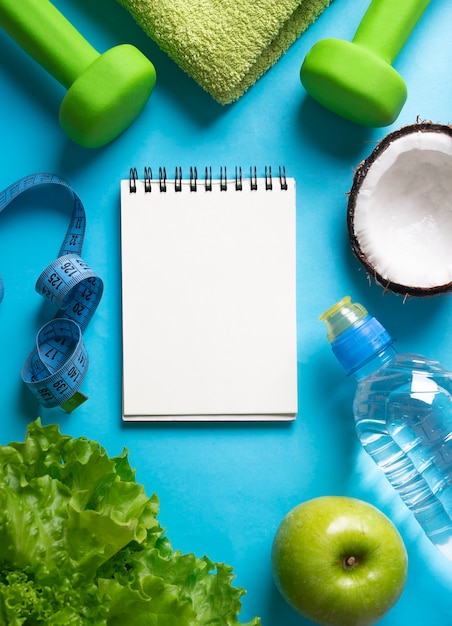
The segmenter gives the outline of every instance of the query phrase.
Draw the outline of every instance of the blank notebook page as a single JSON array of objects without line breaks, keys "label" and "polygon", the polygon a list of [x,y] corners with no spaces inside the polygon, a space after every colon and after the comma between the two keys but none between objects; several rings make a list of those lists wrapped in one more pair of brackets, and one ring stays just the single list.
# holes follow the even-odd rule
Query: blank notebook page
[{"label": "blank notebook page", "polygon": [[236,181],[211,180],[211,187],[203,180],[197,181],[196,188],[187,180],[166,181],[166,192],[161,190],[159,181],[134,180],[134,193],[130,179],[121,181],[122,316],[123,332],[123,420],[269,420],[294,419],[297,411],[296,268],[296,233],[295,180],[287,177],[287,189],[283,189],[282,178],[274,177],[271,189],[266,189],[265,179],[256,178],[257,189],[251,189],[250,179],[244,179],[242,190],[236,189]]}]

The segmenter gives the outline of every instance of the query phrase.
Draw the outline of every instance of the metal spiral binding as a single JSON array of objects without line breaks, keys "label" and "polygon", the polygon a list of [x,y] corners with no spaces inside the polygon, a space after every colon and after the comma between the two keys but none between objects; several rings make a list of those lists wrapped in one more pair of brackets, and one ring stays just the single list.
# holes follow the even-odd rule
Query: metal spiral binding
[{"label": "metal spiral binding", "polygon": [[166,192],[167,190],[167,183],[166,185],[167,177],[166,168],[164,167],[160,167],[159,170],[159,186],[160,192]]},{"label": "metal spiral binding", "polygon": [[255,166],[254,169],[254,173],[252,167],[250,167],[250,182],[251,190],[256,190],[258,189],[257,176],[257,171]]},{"label": "metal spiral binding", "polygon": [[273,189],[272,176],[272,171],[271,166],[269,167],[265,166],[265,189],[267,190],[271,190]]},{"label": "metal spiral binding", "polygon": [[190,167],[190,191],[197,191],[197,168],[195,167]]},{"label": "metal spiral binding", "polygon": [[220,190],[223,191],[227,191],[227,170],[225,166],[224,168],[224,178],[223,175],[223,167],[220,167]]},{"label": "metal spiral binding", "polygon": [[282,169],[280,165],[279,170],[279,177],[280,181],[281,189],[287,191],[288,189],[286,174],[285,166],[282,167]]},{"label": "metal spiral binding", "polygon": [[[168,181],[166,167],[159,167],[158,185],[160,192],[166,193],[168,189]],[[144,192],[149,194],[152,190],[153,175],[151,167],[144,167]],[[182,192],[183,188],[183,180],[182,167],[179,166],[175,168],[174,185],[174,192]],[[227,191],[229,183],[227,176],[227,170],[226,166],[221,166],[219,170],[219,185],[220,191]],[[198,189],[198,173],[196,167],[190,166],[189,190],[195,193]],[[271,166],[265,166],[264,180],[265,190],[269,191],[273,190],[274,181]],[[213,190],[212,166],[206,166],[204,177],[204,190],[208,192]],[[236,191],[243,191],[244,180],[241,167],[236,165],[234,182]],[[129,185],[130,193],[136,193],[138,177],[137,168],[130,168],[129,181]],[[251,166],[249,177],[250,190],[255,192],[258,188],[258,176],[256,166]],[[288,190],[285,166],[279,166],[279,182],[281,190]]]},{"label": "metal spiral binding", "polygon": [[212,191],[212,167],[210,166],[205,168],[205,187],[206,191]]},{"label": "metal spiral binding", "polygon": [[235,170],[235,187],[236,191],[242,191],[243,187],[242,171],[242,167],[236,167]]},{"label": "metal spiral binding", "polygon": [[[131,168],[130,170],[129,187],[130,193],[136,193],[137,189],[136,187],[136,183],[138,179],[138,173],[136,168]],[[146,167],[145,169],[145,174],[146,172]]]},{"label": "metal spiral binding", "polygon": [[175,189],[176,192],[181,192],[182,190],[182,168],[180,167],[176,167],[175,173],[175,177],[174,181]]},{"label": "metal spiral binding", "polygon": [[152,169],[145,166],[144,171],[144,184],[145,192],[151,192],[152,190]]}]

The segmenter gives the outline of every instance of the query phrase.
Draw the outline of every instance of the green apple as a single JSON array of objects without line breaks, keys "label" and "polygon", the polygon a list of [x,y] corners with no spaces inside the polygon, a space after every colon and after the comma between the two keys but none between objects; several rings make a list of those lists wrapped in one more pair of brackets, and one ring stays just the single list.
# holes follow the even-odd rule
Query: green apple
[{"label": "green apple", "polygon": [[289,604],[303,616],[319,624],[339,626],[363,626],[375,623],[391,608],[400,597],[406,582],[408,561],[404,542],[392,521],[373,505],[358,499],[342,496],[323,496],[302,503],[295,507],[284,517],[275,534],[272,549],[272,567],[276,586]]}]

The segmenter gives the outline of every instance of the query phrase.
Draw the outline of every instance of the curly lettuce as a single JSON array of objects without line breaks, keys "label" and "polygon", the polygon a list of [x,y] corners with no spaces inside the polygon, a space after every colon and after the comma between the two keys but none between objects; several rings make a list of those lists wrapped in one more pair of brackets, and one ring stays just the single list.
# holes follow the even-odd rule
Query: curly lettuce
[{"label": "curly lettuce", "polygon": [[[39,418],[28,426],[25,440],[0,447],[0,624],[15,626],[45,624],[49,626],[73,625],[118,626],[233,626],[239,624],[243,588],[233,586],[234,574],[230,566],[174,550],[158,521],[159,503],[157,496],[147,497],[143,486],[135,481],[135,472],[130,465],[126,448],[120,456],[110,458],[100,443],[84,438],[74,438],[61,434],[58,425],[43,426]],[[246,626],[261,626],[257,616]]]}]

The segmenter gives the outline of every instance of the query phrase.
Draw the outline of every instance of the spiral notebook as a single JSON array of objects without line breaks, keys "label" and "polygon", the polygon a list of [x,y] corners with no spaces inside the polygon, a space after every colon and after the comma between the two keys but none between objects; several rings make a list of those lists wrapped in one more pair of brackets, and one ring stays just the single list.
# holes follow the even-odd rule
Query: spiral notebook
[{"label": "spiral notebook", "polygon": [[286,176],[284,167],[273,175],[270,168],[259,178],[254,167],[245,178],[240,167],[235,170],[235,176],[228,178],[225,167],[213,174],[209,167],[198,177],[197,169],[192,167],[189,176],[184,177],[180,168],[176,168],[174,178],[169,178],[164,167],[153,177],[151,168],[145,168],[142,178],[133,167],[129,179],[121,181],[122,326],[123,344],[123,421],[246,421],[295,419],[297,412],[296,261],[296,203],[295,180]]}]

